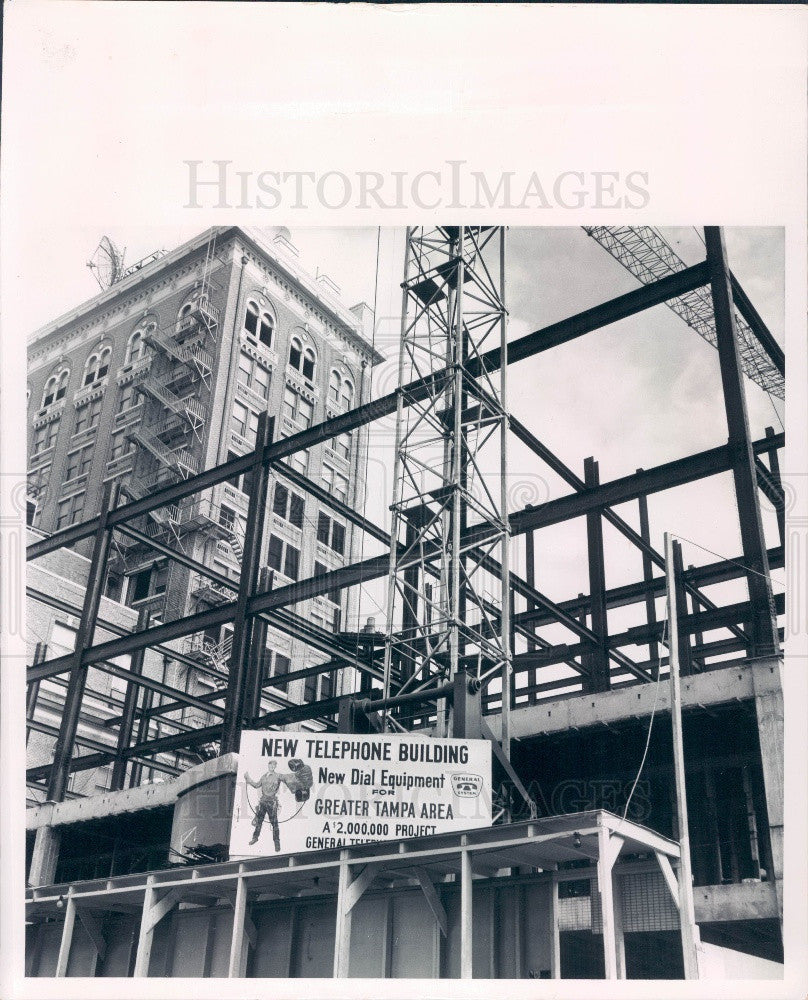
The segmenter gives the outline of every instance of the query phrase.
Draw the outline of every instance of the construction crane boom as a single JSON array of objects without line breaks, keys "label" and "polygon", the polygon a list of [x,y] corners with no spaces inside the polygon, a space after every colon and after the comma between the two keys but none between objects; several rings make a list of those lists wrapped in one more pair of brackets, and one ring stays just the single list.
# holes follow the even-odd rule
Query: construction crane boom
[{"label": "construction crane boom", "polygon": [[[628,227],[583,227],[585,232],[608,251],[613,257],[644,284],[648,284],[686,268],[686,264],[658,231],[650,226]],[[736,323],[739,336],[739,347],[743,369],[746,375],[764,391],[783,400],[785,395],[784,377],[772,361],[769,354],[747,322],[736,310]],[[706,341],[716,347],[716,337],[712,301],[709,288],[703,287],[668,301],[667,305]]]}]

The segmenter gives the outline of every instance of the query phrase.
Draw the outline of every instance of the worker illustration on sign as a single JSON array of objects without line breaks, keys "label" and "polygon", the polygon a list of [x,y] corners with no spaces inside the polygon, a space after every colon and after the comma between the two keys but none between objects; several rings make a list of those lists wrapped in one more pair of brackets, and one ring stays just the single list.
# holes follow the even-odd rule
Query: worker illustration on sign
[{"label": "worker illustration on sign", "polygon": [[288,761],[289,773],[277,773],[277,760],[268,760],[266,773],[259,780],[254,780],[245,772],[245,779],[249,786],[261,789],[261,795],[258,806],[254,811],[254,833],[249,845],[257,843],[265,816],[269,819],[272,828],[275,852],[281,851],[278,814],[279,810],[278,793],[281,784],[285,784],[300,805],[298,813],[309,796],[313,781],[313,777],[310,767],[301,760],[294,758]]}]

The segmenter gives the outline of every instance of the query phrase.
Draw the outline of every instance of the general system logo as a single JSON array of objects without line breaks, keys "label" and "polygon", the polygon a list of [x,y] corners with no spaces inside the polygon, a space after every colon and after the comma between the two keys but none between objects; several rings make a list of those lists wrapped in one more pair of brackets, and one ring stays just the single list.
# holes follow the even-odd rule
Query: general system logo
[{"label": "general system logo", "polygon": [[457,797],[476,797],[480,795],[482,789],[483,781],[480,775],[465,772],[451,774],[452,790]]}]

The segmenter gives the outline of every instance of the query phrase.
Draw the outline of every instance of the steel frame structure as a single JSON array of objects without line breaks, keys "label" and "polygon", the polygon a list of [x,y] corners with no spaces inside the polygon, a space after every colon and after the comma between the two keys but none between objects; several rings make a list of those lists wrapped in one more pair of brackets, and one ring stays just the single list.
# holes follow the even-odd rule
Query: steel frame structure
[{"label": "steel frame structure", "polygon": [[[392,551],[276,589],[258,586],[266,483],[275,465],[290,455],[385,416],[434,401],[431,413],[467,393],[480,403],[493,372],[699,288],[709,288],[714,306],[716,337],[729,433],[729,443],[609,482],[599,483],[596,462],[590,460],[582,480],[504,409],[504,399],[485,401],[498,430],[505,427],[573,488],[569,495],[507,514],[507,528],[497,522],[449,520],[458,551],[504,582],[501,610],[486,602],[484,623],[456,629],[457,638],[480,647],[499,631],[503,650],[518,636],[533,646],[511,657],[514,675],[527,672],[527,687],[483,691],[487,711],[507,713],[517,696],[531,700],[566,683],[595,693],[617,682],[644,683],[654,678],[653,655],[648,663],[636,663],[619,647],[661,642],[661,627],[652,611],[654,598],[664,587],[662,555],[651,546],[643,507],[649,494],[729,471],[733,472],[742,542],[739,558],[677,573],[694,610],[682,609],[678,636],[691,649],[690,669],[697,669],[706,657],[736,652],[756,656],[777,654],[781,634],[776,622],[783,600],[773,598],[768,568],[783,565],[783,494],[776,457],[785,437],[768,429],[765,439],[751,440],[746,410],[734,306],[748,300],[729,271],[721,231],[706,229],[706,260],[508,343],[469,352],[457,363],[428,369],[396,391],[284,439],[273,441],[268,420],[263,420],[255,451],[121,505],[111,491],[98,515],[29,545],[28,559],[35,559],[86,538],[95,538],[87,588],[74,652],[28,667],[30,718],[41,680],[66,674],[68,690],[52,763],[28,769],[29,783],[46,782],[50,800],[64,799],[68,773],[113,762],[121,788],[126,770],[169,750],[196,762],[199,747],[219,742],[221,753],[234,748],[241,726],[269,727],[312,718],[334,726],[341,699],[285,706],[262,715],[260,663],[253,650],[260,620],[299,636],[329,657],[323,664],[295,672],[299,677],[351,665],[372,683],[386,680],[391,697],[401,694],[412,675],[391,657],[386,665],[380,644],[318,630],[288,608],[300,601],[387,575],[407,571],[407,539],[391,541],[385,531],[301,476],[297,484]],[[139,535],[132,521],[249,470],[255,483],[247,521],[241,580],[230,581],[152,537],[149,545],[233,592],[233,599],[206,611],[95,643],[99,604],[113,531]],[[524,534],[528,545],[537,529],[582,516],[587,518],[591,592],[558,604],[536,589],[533,565],[522,579],[486,550],[495,524],[501,539]],[[142,675],[136,654],[129,672],[109,661],[150,648],[182,661],[188,659],[165,644],[227,621],[234,623],[233,653],[223,689],[198,698]],[[89,666],[126,674],[127,692],[123,713],[111,721],[111,746],[77,756],[77,722]],[[607,591],[604,584],[601,524],[604,517],[643,553],[644,574],[639,582]],[[606,632],[605,610],[637,603],[647,608],[647,624],[613,637]],[[701,588],[737,577],[746,579],[750,600],[718,609]],[[444,565],[440,540],[424,538],[415,561],[424,575],[440,580]],[[767,551],[763,535],[758,489],[779,509],[780,546]],[[191,730],[169,717],[184,706],[203,707],[223,721]],[[417,723],[435,718],[441,687],[425,677]],[[548,623],[561,623],[575,636],[574,644],[551,644],[536,631]],[[538,682],[538,669],[549,664],[568,664],[578,680]],[[612,504],[639,501],[641,529],[638,533],[609,508]],[[149,739],[148,721],[159,716],[176,732]],[[447,260],[458,260],[457,245],[470,236],[443,237]],[[731,638],[704,642],[699,634],[717,628],[730,628]],[[451,592],[457,608],[470,599],[468,586]],[[156,706],[140,691],[167,695],[168,703]],[[502,655],[487,678],[488,684],[510,657]],[[448,406],[442,416],[462,420],[460,408]],[[511,595],[521,606],[508,623]],[[465,487],[456,476],[453,503]],[[394,635],[386,650],[401,645]]]}]

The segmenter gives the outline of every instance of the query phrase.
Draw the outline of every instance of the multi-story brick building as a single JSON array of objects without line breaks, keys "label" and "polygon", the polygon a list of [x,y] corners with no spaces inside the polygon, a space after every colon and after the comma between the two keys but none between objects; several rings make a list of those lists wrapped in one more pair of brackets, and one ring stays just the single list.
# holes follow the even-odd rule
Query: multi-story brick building
[{"label": "multi-story brick building", "polygon": [[[268,235],[235,227],[214,227],[172,251],[130,268],[98,295],[34,333],[29,340],[28,408],[29,444],[29,525],[47,534],[93,516],[99,509],[107,483],[119,482],[123,495],[133,499],[253,449],[260,411],[274,416],[274,436],[287,436],[366,400],[370,367],[382,359],[370,344],[371,310],[363,303],[348,309],[340,303],[338,287],[323,274],[314,279],[301,266],[287,230],[275,230]],[[354,547],[353,529],[294,484],[293,478],[273,475],[261,563],[277,585],[350,562]],[[116,531],[105,594],[155,622],[171,620],[215,605],[230,596],[224,589],[134,539]],[[141,528],[146,534],[235,580],[238,576],[248,496],[242,477],[150,514]],[[349,505],[362,506],[364,429],[292,457],[291,466]],[[284,673],[316,661],[317,654],[293,635],[269,630],[265,666],[268,704],[310,701],[334,693],[336,678],[328,674],[283,683]],[[191,690],[201,693],[221,685],[232,631],[227,627],[187,639],[180,652],[196,661]],[[338,594],[315,599],[299,609],[310,622],[332,631],[344,628],[352,611]],[[78,553],[89,555],[88,542],[77,544]]]}]

